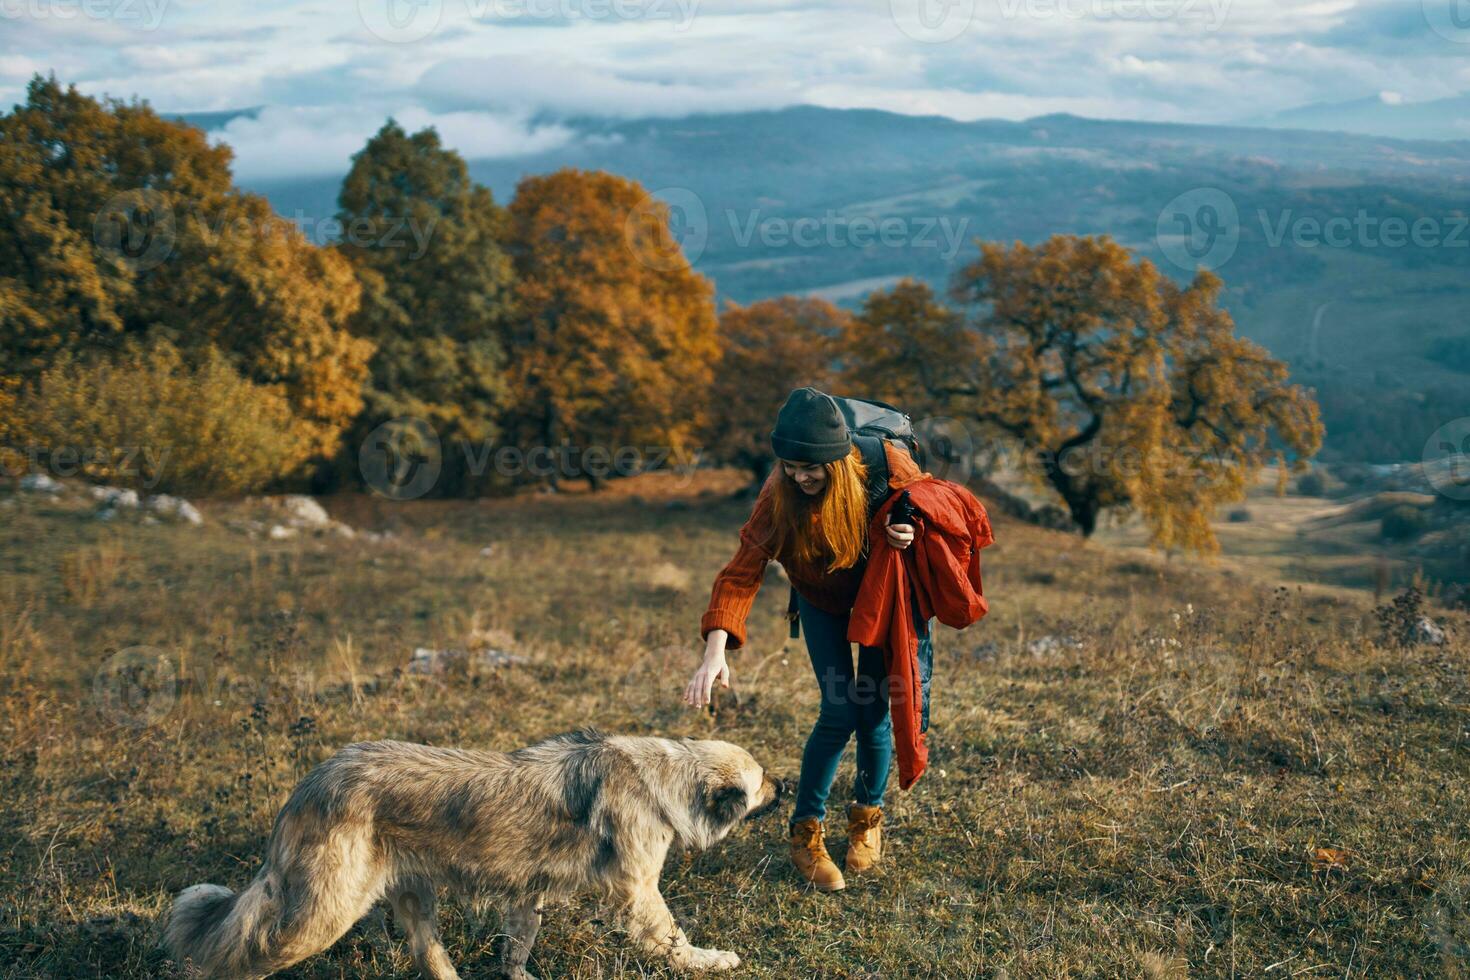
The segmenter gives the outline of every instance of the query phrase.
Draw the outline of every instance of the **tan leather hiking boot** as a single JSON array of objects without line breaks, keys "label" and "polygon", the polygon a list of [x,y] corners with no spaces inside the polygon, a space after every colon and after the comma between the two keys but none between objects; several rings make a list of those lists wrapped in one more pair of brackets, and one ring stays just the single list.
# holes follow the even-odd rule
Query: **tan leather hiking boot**
[{"label": "tan leather hiking boot", "polygon": [[852,804],[848,811],[848,829],[849,845],[845,860],[845,867],[848,872],[856,874],[867,871],[879,862],[882,852],[882,811],[880,807]]},{"label": "tan leather hiking boot", "polygon": [[845,879],[825,848],[822,822],[814,817],[792,824],[790,840],[792,861],[802,876],[820,891],[830,892],[845,889]]}]

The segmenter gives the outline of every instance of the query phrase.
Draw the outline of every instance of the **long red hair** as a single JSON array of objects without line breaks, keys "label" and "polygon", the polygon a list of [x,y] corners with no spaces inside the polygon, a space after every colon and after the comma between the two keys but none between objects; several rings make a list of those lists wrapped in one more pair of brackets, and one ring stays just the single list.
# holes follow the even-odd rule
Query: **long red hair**
[{"label": "long red hair", "polygon": [[779,461],[774,476],[776,483],[772,497],[772,547],[777,556],[788,551],[796,559],[808,564],[826,562],[827,572],[853,567],[867,552],[868,505],[866,487],[866,469],[858,449],[854,446],[847,456],[825,465],[827,484],[818,498],[809,497],[786,473]]}]

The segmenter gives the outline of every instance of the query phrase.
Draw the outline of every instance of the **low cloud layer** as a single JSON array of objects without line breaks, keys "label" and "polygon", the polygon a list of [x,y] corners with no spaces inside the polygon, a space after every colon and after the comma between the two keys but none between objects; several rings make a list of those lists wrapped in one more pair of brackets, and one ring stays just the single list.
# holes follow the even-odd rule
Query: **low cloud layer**
[{"label": "low cloud layer", "polygon": [[572,136],[555,118],[587,115],[629,117],[765,109],[800,103],[976,118],[1021,118],[1058,111],[1097,117],[1232,123],[1310,104],[1396,93],[1409,104],[1470,92],[1470,30],[1454,17],[1456,0],[812,0],[257,0],[0,0],[0,101],[19,102],[30,75],[50,72],[92,94],[147,98],[162,111],[191,112],[265,106],[256,119],[237,119],[218,135],[236,148],[242,177],[343,172],[352,153],[392,113],[407,126],[432,125],[469,158],[547,150]]}]

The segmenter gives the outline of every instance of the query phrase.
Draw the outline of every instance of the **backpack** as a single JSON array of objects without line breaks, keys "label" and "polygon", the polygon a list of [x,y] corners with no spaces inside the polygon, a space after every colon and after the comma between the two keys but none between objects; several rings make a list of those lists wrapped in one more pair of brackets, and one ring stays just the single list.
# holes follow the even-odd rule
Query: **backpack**
[{"label": "backpack", "polygon": [[832,396],[848,427],[854,444],[859,450],[866,469],[869,513],[874,514],[888,497],[890,476],[884,442],[895,441],[902,443],[920,467],[924,465],[924,454],[909,416],[896,407],[880,401]]},{"label": "backpack", "polygon": [[[854,445],[859,449],[867,474],[867,492],[869,521],[889,496],[890,473],[884,444],[887,440],[904,444],[919,467],[923,468],[925,455],[908,415],[896,407],[880,401],[836,396],[832,396],[848,427]],[[790,638],[799,638],[799,621],[796,590],[792,585],[789,593],[787,614],[790,624]]]}]

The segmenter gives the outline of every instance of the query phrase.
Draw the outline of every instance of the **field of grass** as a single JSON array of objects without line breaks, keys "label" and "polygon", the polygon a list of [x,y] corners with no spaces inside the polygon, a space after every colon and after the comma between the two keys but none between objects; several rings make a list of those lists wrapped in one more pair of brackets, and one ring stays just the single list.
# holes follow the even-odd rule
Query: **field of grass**
[{"label": "field of grass", "polygon": [[[738,950],[744,977],[1403,977],[1467,975],[1470,952],[1470,621],[1439,613],[1453,633],[1448,646],[1399,649],[1379,643],[1369,595],[1256,579],[1239,568],[1170,561],[998,520],[997,543],[985,556],[992,615],[967,632],[939,631],[930,772],[908,794],[891,789],[885,870],[832,896],[805,889],[788,866],[780,817],[749,825],[712,853],[672,855],[662,881],[673,912],[696,943]],[[717,473],[686,486],[646,477],[599,495],[533,496],[498,502],[396,504],[355,495],[324,501],[335,518],[391,537],[255,539],[228,525],[244,505],[204,503],[205,528],[95,520],[81,501],[0,493],[0,977],[177,977],[155,945],[159,918],[179,889],[204,880],[239,887],[254,874],[276,810],[308,768],[351,740],[386,738],[507,749],[589,722],[614,732],[726,737],[747,747],[776,774],[793,779],[817,697],[802,650],[783,647],[785,588],[773,574],[752,618],[750,645],[732,656],[736,687],[709,715],[683,708],[677,695],[698,657],[697,624],[711,578],[729,555],[746,508]],[[530,966],[543,979],[666,975],[623,940],[610,917],[552,908]],[[413,977],[402,942],[367,924],[285,976],[316,979]],[[447,902],[445,940],[465,977],[488,972],[496,916]],[[414,648],[496,647],[526,661],[423,678],[402,670]],[[850,788],[849,758],[833,798]]]}]

